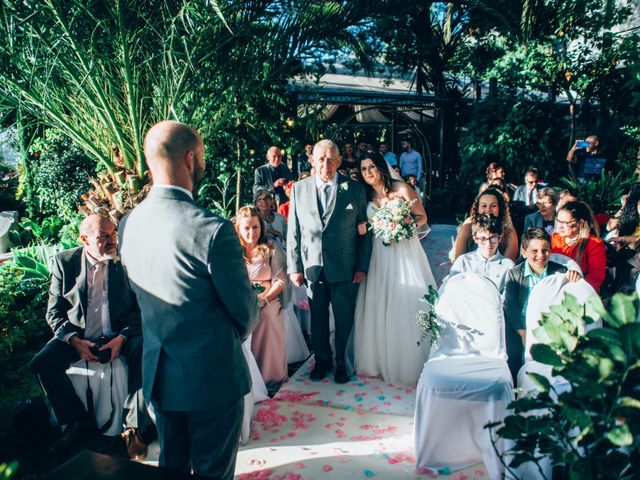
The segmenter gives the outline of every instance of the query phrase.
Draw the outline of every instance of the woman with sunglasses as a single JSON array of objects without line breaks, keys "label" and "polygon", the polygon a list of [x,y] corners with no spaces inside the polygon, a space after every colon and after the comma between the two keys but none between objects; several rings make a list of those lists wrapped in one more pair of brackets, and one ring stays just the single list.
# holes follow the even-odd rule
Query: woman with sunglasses
[{"label": "woman with sunglasses", "polygon": [[606,255],[604,243],[599,237],[599,230],[589,206],[580,201],[566,203],[557,213],[555,231],[552,237],[552,253],[559,253],[571,258],[579,264],[583,272],[584,278],[598,293],[606,275]]}]

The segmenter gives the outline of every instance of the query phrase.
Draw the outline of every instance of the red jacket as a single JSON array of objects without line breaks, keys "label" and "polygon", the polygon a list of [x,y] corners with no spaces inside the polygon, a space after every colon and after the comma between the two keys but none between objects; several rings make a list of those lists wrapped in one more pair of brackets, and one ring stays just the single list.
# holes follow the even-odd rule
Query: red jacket
[{"label": "red jacket", "polygon": [[569,246],[566,244],[565,237],[560,236],[557,232],[552,235],[552,253],[559,253],[567,256],[578,262],[582,270],[585,279],[598,293],[606,275],[606,256],[604,243],[601,239],[591,236],[588,238],[586,246],[579,261],[577,257],[579,241]]}]

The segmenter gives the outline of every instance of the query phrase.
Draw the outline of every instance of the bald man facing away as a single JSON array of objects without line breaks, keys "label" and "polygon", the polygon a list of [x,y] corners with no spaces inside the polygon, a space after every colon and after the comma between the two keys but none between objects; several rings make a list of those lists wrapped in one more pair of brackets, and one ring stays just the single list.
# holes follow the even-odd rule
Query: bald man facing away
[{"label": "bald man facing away", "polygon": [[116,229],[109,219],[92,214],[81,222],[79,232],[83,246],[61,252],[56,256],[51,271],[51,280],[46,318],[55,336],[33,359],[32,366],[46,392],[58,421],[66,429],[56,445],[62,449],[82,442],[91,431],[96,432],[96,425],[89,425],[89,416],[66,373],[69,366],[80,359],[98,361],[95,349],[97,340],[108,341],[100,350],[109,350],[109,362],[122,355],[128,365],[128,395],[125,401],[125,424],[127,428],[123,434],[130,458],[138,459],[147,456],[147,444],[155,437],[155,430],[142,397],[141,380],[142,342],[140,326],[140,312],[122,265],[113,261],[116,250]]},{"label": "bald man facing away", "polygon": [[243,413],[243,396],[250,391],[250,377],[240,345],[255,327],[258,317],[257,297],[249,281],[239,242],[231,223],[194,203],[192,195],[204,173],[204,145],[199,135],[190,127],[179,122],[163,121],[152,127],[144,139],[144,153],[155,182],[147,198],[122,220],[120,230],[120,253],[141,309],[144,345],[143,366],[143,389],[145,396],[154,406],[160,446],[160,465],[184,471],[191,467],[198,476],[220,479],[233,479]]}]

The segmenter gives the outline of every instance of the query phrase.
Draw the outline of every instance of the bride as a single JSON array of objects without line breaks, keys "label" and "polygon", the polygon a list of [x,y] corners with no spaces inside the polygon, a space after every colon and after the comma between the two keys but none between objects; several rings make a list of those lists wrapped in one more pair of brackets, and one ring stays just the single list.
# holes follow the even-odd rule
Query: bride
[{"label": "bride", "polygon": [[[384,245],[381,238],[374,238],[372,255],[367,276],[358,291],[355,315],[354,349],[356,370],[358,374],[373,376],[381,375],[387,382],[407,386],[416,384],[429,353],[429,340],[420,346],[416,343],[421,333],[416,321],[417,311],[426,308],[421,300],[430,285],[436,285],[425,253],[417,236]],[[375,208],[394,201],[412,202],[411,211],[417,227],[427,222],[426,213],[415,191],[403,181],[393,179],[387,163],[378,152],[368,151],[359,162],[359,172],[367,188],[368,200],[367,214],[370,221]],[[364,233],[364,224],[359,233]]]}]

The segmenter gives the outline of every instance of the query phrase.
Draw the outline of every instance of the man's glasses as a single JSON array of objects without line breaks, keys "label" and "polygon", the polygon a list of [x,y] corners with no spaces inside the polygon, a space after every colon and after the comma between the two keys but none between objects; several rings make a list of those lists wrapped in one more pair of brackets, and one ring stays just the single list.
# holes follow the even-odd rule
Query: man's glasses
[{"label": "man's glasses", "polygon": [[474,239],[478,244],[484,244],[488,242],[489,243],[493,245],[497,244],[499,241],[499,236],[483,237],[479,237],[475,236]]}]

